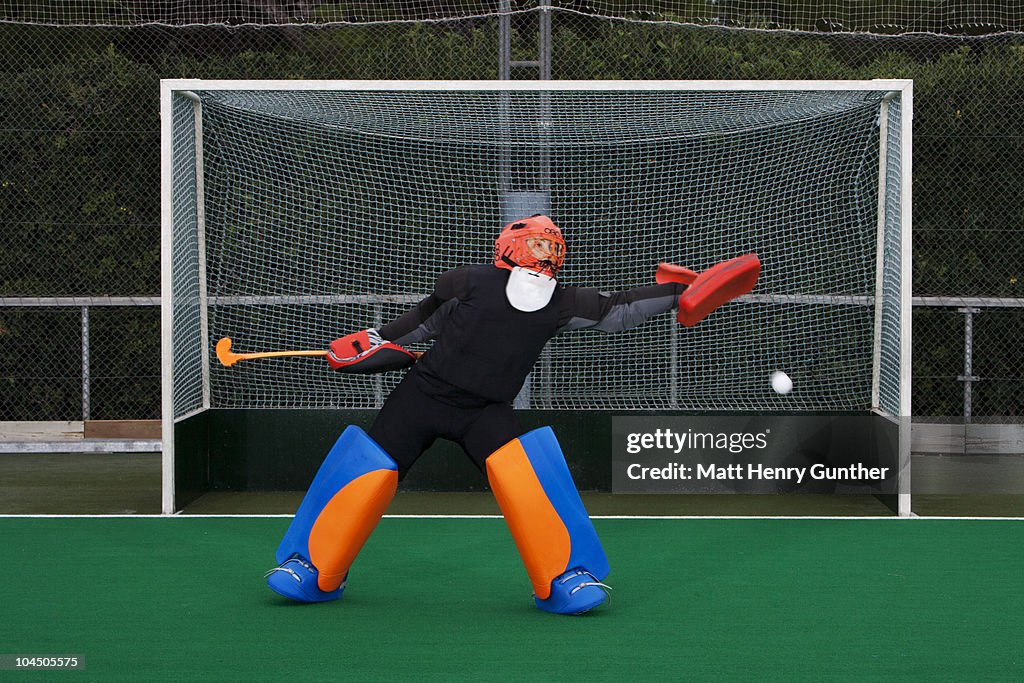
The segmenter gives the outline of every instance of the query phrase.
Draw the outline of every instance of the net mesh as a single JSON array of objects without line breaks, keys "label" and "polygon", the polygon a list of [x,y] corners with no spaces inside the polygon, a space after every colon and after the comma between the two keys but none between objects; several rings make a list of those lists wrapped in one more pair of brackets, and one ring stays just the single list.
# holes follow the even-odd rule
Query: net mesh
[{"label": "net mesh", "polygon": [[968,35],[1024,30],[1024,15],[1018,2],[971,0],[859,0],[855,2],[835,0],[561,0],[390,0],[383,2],[317,2],[313,0],[227,0],[199,3],[182,0],[123,0],[112,2],[83,2],[76,0],[49,2],[20,2],[5,0],[0,3],[0,21],[65,26],[214,25],[359,24],[383,22],[440,21],[522,13],[547,8],[584,15],[686,24],[801,31],[888,34],[926,33]]},{"label": "net mesh", "polygon": [[[219,337],[232,337],[236,351],[322,348],[341,334],[388,322],[429,293],[439,273],[464,264],[487,262],[506,207],[523,197],[541,198],[566,235],[570,251],[560,281],[609,291],[652,284],[655,266],[661,259],[702,270],[719,261],[755,250],[763,261],[762,277],[755,294],[719,310],[693,330],[681,328],[670,314],[624,334],[569,332],[548,343],[520,404],[538,408],[745,410],[774,409],[856,411],[870,409],[875,331],[874,300],[878,222],[880,92],[550,91],[539,92],[206,91],[202,96],[205,230],[210,350]],[[329,372],[322,360],[289,358],[210,367],[211,407],[376,407],[399,378],[341,375]],[[193,379],[202,367],[194,308],[183,308],[174,335],[182,340],[180,361]],[[767,378],[774,368],[790,373],[798,389],[784,398],[772,393]],[[194,284],[197,260],[189,250],[175,248],[175,274]],[[176,238],[194,244],[195,210],[177,210]],[[899,320],[889,317],[883,343],[899,345]],[[187,158],[192,132],[174,137]],[[882,375],[884,383],[898,382],[899,371]]]}]

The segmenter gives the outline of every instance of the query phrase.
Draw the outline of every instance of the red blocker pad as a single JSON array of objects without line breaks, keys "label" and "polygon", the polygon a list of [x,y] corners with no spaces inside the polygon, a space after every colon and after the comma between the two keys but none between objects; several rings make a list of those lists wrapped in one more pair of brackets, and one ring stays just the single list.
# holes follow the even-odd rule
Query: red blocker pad
[{"label": "red blocker pad", "polygon": [[610,567],[596,532],[580,498],[556,438],[549,426],[529,432],[506,444],[489,456],[486,462],[488,479],[524,563],[536,596],[543,600],[551,596],[551,582],[569,569],[581,567],[601,581],[609,574]]},{"label": "red blocker pad", "polygon": [[363,330],[335,340],[330,345],[326,358],[331,368],[343,372],[357,374],[371,374],[404,368],[414,363],[416,359],[415,355],[398,345],[385,340],[374,330]]},{"label": "red blocker pad", "polygon": [[760,261],[756,253],[752,253],[719,263],[699,274],[680,297],[677,318],[682,325],[689,327],[696,325],[721,305],[750,292],[756,284],[760,271]]},{"label": "red blocker pad", "polygon": [[296,553],[309,560],[318,572],[318,587],[328,593],[339,588],[355,558],[379,521],[394,495],[398,482],[397,464],[359,427],[349,426],[341,435],[323,462],[276,552],[277,563],[282,563]]}]

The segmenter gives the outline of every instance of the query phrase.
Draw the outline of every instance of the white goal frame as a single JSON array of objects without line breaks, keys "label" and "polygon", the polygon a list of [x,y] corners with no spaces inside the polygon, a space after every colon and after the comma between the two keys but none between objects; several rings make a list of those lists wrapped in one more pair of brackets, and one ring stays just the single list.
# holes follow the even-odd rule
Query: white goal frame
[{"label": "white goal frame", "polygon": [[[900,478],[897,515],[911,517],[910,475],[912,243],[912,152],[913,80],[893,79],[841,81],[376,81],[342,80],[320,81],[163,79],[160,85],[161,109],[161,341],[162,423],[163,433],[162,514],[175,514],[174,376],[172,327],[174,302],[173,241],[174,196],[173,179],[173,103],[176,96],[186,96],[194,101],[196,137],[197,227],[201,244],[203,233],[202,170],[202,105],[195,92],[225,90],[268,91],[538,91],[696,91],[792,92],[803,91],[871,91],[884,94],[881,114],[892,99],[900,101],[900,260],[900,283],[899,416],[881,410],[878,404],[878,362],[876,357],[872,396],[873,411],[899,422]],[[204,380],[202,409],[209,408],[209,354],[205,334],[201,334]],[[881,140],[881,163],[885,164],[885,115],[880,115]],[[206,301],[200,285],[200,310],[205,311]],[[884,192],[884,174],[880,174],[879,189]],[[879,247],[879,279],[881,274],[881,251]],[[204,267],[200,248],[200,272]]]}]

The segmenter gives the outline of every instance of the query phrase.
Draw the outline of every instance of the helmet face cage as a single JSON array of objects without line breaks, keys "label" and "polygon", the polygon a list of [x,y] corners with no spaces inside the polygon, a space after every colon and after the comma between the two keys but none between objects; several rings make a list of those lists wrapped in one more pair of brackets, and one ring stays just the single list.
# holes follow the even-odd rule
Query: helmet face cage
[{"label": "helmet face cage", "polygon": [[511,270],[517,266],[554,277],[562,266],[566,252],[566,246],[560,230],[548,217],[538,214],[505,226],[495,243],[495,266]]}]

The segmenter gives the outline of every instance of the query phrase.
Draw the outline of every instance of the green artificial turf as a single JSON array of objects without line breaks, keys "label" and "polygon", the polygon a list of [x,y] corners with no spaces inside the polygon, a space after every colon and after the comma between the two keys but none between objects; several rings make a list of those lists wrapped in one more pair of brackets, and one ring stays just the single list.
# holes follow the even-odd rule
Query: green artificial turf
[{"label": "green artificial turf", "polygon": [[347,591],[339,603],[295,605],[268,591],[262,578],[289,520],[279,518],[151,518],[0,518],[5,577],[0,584],[0,655],[82,655],[85,669],[65,672],[0,672],[12,680],[238,680],[761,680],[1020,680],[1024,675],[1020,634],[1024,632],[1024,523],[1011,521],[888,520],[651,520],[603,519],[594,521],[612,563],[610,603],[583,617],[554,616],[534,609],[527,580],[502,519],[384,519],[353,567]]}]

